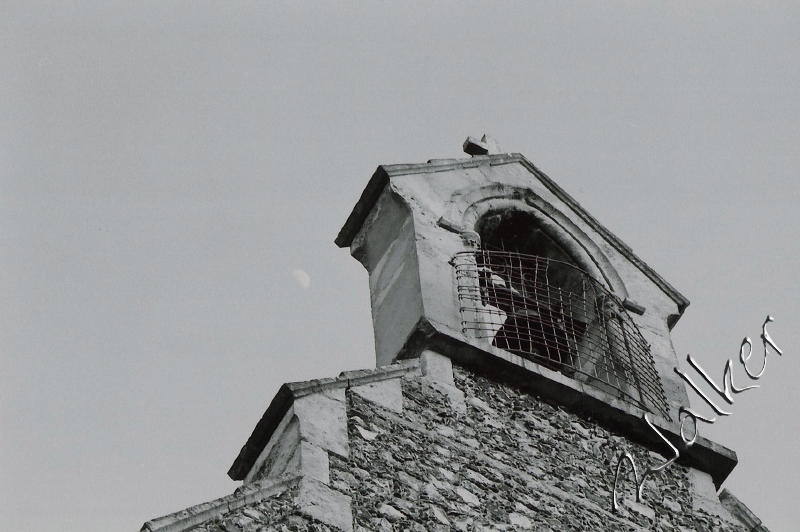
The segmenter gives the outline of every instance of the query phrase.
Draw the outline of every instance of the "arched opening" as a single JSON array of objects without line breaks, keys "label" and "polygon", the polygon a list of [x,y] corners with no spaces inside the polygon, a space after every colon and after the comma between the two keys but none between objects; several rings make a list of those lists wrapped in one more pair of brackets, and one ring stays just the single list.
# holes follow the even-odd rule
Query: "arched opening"
[{"label": "arched opening", "polygon": [[483,303],[498,308],[506,315],[502,325],[494,334],[493,345],[536,361],[554,369],[567,369],[574,367],[575,339],[570,337],[571,332],[582,337],[585,326],[582,322],[573,320],[569,311],[572,306],[569,296],[583,283],[583,277],[573,263],[566,251],[540,228],[530,214],[514,210],[505,210],[488,214],[479,219],[476,229],[481,238],[481,252],[476,258],[480,273],[479,278]]},{"label": "arched opening", "polygon": [[530,254],[535,252],[539,255],[567,262],[572,260],[567,252],[556,242],[539,228],[536,219],[531,213],[510,209],[506,209],[498,212],[490,212],[480,218],[477,223],[476,229],[481,238],[481,245],[486,249],[510,251]]},{"label": "arched opening", "polygon": [[[488,212],[476,220],[475,229],[480,237],[479,250],[467,253],[467,260],[456,263],[460,299],[467,304],[461,307],[465,331],[470,330],[473,336],[488,340],[496,347],[516,354],[619,397],[625,397],[643,406],[648,404],[663,411],[663,393],[647,344],[623,308],[620,299],[598,280],[589,275],[567,251],[569,247],[539,224],[533,213],[512,209],[500,209]],[[468,288],[468,269],[477,283]]]}]

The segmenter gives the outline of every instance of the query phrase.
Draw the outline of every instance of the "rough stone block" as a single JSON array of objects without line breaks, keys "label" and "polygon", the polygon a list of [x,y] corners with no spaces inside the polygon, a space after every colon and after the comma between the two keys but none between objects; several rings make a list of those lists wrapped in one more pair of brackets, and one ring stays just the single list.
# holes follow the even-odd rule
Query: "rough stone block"
[{"label": "rough stone block", "polygon": [[351,505],[351,497],[343,494],[314,479],[305,478],[300,482],[298,495],[296,500],[301,513],[311,518],[316,519],[326,524],[347,532],[353,530],[353,521]]},{"label": "rough stone block", "polygon": [[395,378],[352,387],[351,391],[367,400],[377,404],[385,408],[398,412],[402,412],[402,394],[400,380],[399,378]]},{"label": "rough stone block", "polygon": [[437,389],[448,396],[452,408],[459,413],[466,413],[466,406],[464,393],[455,386],[453,375],[453,369],[451,360],[445,356],[430,350],[425,350],[420,355],[423,378],[429,382]]},{"label": "rough stone block", "polygon": [[274,479],[291,475],[301,475],[310,477],[326,484],[330,483],[329,472],[329,460],[327,452],[320,447],[310,442],[301,440],[297,418],[292,415],[291,421],[283,431],[267,445],[245,479],[245,483],[256,482],[265,479]]},{"label": "rough stone block", "polygon": [[327,452],[319,447],[307,441],[301,441],[299,446],[300,472],[303,476],[310,477],[326,484],[330,484],[330,475],[329,458]]},{"label": "rough stone block", "polygon": [[299,472],[299,455],[297,451],[300,440],[299,422],[294,415],[294,410],[290,408],[285,415],[270,439],[261,451],[244,480],[245,484],[264,479],[272,479],[282,475]]},{"label": "rough stone block", "polygon": [[315,393],[296,399],[294,405],[294,410],[299,422],[301,438],[325,450],[336,453],[344,457],[349,456],[349,450],[346,421],[346,413],[344,389],[335,389]]},{"label": "rough stone block", "polygon": [[693,488],[693,495],[692,504],[694,510],[702,510],[710,514],[719,516],[727,520],[731,519],[730,515],[724,508],[720,502],[712,477],[708,474],[693,468],[689,468],[688,475]]},{"label": "rough stone block", "polygon": [[449,386],[454,386],[453,369],[450,358],[430,350],[424,350],[420,356],[423,375],[428,378]]}]

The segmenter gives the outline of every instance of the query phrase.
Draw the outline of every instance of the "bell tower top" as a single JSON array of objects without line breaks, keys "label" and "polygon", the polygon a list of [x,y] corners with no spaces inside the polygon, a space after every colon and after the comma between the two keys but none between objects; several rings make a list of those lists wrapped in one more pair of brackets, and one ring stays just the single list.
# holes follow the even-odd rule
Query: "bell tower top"
[{"label": "bell tower top", "polygon": [[551,389],[560,399],[593,400],[648,411],[667,420],[677,419],[677,409],[688,401],[684,384],[671,370],[677,361],[669,333],[689,302],[554,182],[519,153],[501,153],[496,140],[484,135],[480,140],[468,136],[462,148],[471,158],[431,160],[424,164],[379,165],[335,241],[340,247],[349,246],[352,254],[368,270],[378,367],[431,349],[460,362],[494,371],[515,371],[542,382],[542,389]]}]

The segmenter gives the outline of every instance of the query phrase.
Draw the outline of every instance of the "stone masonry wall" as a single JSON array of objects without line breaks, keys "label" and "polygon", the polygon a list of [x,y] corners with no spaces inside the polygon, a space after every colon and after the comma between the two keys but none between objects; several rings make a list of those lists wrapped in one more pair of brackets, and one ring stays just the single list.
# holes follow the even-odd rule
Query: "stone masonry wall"
[{"label": "stone masonry wall", "polygon": [[334,532],[336,529],[301,514],[297,504],[297,489],[294,487],[280,494],[223,514],[216,518],[190,529],[190,532]]},{"label": "stone masonry wall", "polygon": [[331,487],[351,496],[355,530],[493,530],[582,531],[586,530],[739,531],[743,529],[695,507],[687,468],[675,465],[647,480],[642,505],[634,502],[633,481],[621,482],[624,507],[620,513],[610,513],[610,494],[616,457],[622,449],[632,452],[640,469],[663,461],[662,457],[630,443],[624,438],[517,389],[493,381],[462,368],[454,367],[455,384],[465,395],[466,409],[454,409],[450,399],[435,384],[417,376],[402,379],[403,409],[400,413],[385,409],[352,392],[347,394],[350,453],[348,460],[331,455]]}]

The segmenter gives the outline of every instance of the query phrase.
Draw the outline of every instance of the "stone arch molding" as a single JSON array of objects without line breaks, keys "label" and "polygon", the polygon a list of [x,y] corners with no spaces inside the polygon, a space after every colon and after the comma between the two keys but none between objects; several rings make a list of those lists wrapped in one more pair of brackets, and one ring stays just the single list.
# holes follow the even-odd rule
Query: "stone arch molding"
[{"label": "stone arch molding", "polygon": [[607,257],[595,242],[579,227],[560,211],[530,189],[499,183],[472,187],[454,192],[445,206],[444,214],[438,224],[452,231],[475,231],[478,220],[490,211],[509,209],[530,214],[547,234],[551,238],[564,248],[580,267],[596,279],[604,282],[606,287],[622,299],[628,298],[628,292],[622,279]]}]

